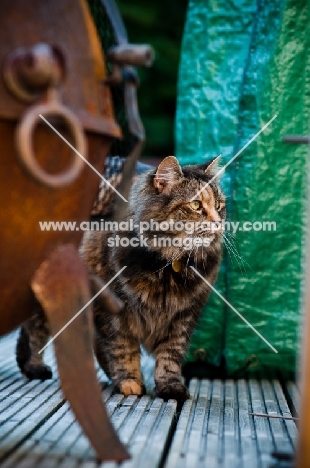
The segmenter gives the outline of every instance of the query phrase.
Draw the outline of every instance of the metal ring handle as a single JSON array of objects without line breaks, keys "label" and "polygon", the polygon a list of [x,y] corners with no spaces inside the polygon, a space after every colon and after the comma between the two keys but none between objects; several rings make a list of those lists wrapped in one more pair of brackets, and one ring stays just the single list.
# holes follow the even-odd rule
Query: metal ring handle
[{"label": "metal ring handle", "polygon": [[72,164],[63,172],[55,175],[47,173],[39,164],[35,158],[33,146],[33,134],[36,126],[41,120],[40,113],[44,116],[59,116],[64,120],[68,128],[74,139],[73,147],[85,158],[87,158],[86,151],[86,142],[84,136],[82,127],[80,123],[73,113],[67,108],[56,101],[45,104],[39,104],[31,107],[24,115],[16,130],[16,144],[18,156],[20,161],[30,174],[39,182],[49,187],[56,188],[60,188],[70,184],[79,176],[85,164],[81,157],[76,152]]}]

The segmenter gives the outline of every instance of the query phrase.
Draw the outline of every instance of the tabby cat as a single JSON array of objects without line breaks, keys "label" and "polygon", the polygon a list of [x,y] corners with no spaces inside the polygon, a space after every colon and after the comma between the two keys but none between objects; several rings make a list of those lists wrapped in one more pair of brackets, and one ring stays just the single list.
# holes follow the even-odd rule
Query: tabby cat
[{"label": "tabby cat", "polygon": [[[99,231],[88,231],[84,236],[80,251],[82,257],[90,269],[107,282],[122,269],[126,267],[109,286],[124,303],[124,308],[119,315],[111,315],[94,303],[94,317],[96,334],[95,351],[99,364],[115,384],[116,390],[126,395],[133,394],[140,395],[145,392],[140,367],[140,345],[155,356],[155,389],[157,396],[167,399],[172,398],[182,402],[189,397],[188,391],[181,378],[181,367],[190,338],[199,318],[200,312],[210,293],[210,287],[197,275],[196,270],[211,284],[215,282],[220,264],[222,247],[222,222],[225,217],[225,200],[216,180],[218,158],[201,165],[189,165],[181,168],[175,157],[169,155],[158,167],[139,176],[133,184],[128,205],[128,220],[132,220],[130,229],[115,232]],[[44,331],[41,323],[39,335],[36,330],[39,316],[23,326],[17,349],[17,356],[21,371],[43,379],[42,374],[51,372],[43,363],[37,352],[45,343],[48,335],[43,339]],[[211,222],[218,223],[217,229],[210,231]],[[29,359],[23,359],[26,343]],[[32,337],[33,329],[37,337]],[[163,230],[157,230],[159,225]]]}]

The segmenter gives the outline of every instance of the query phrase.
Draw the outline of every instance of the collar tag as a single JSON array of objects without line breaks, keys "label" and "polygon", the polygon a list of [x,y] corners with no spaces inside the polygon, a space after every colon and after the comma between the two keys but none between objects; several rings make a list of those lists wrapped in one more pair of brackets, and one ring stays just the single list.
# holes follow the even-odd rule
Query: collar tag
[{"label": "collar tag", "polygon": [[181,269],[182,265],[180,260],[176,260],[172,262],[172,268],[175,272],[179,272]]}]

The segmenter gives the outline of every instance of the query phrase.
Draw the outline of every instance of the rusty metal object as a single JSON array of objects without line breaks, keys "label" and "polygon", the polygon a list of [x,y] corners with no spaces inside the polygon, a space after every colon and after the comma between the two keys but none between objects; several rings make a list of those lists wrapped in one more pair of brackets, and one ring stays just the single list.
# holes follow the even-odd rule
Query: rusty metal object
[{"label": "rusty metal object", "polygon": [[3,67],[3,77],[5,82],[11,93],[23,101],[31,103],[40,98],[43,91],[60,84],[64,77],[65,73],[65,60],[60,50],[55,47],[48,44],[40,43],[28,48],[19,48],[11,52],[6,58]]},{"label": "rusty metal object", "polygon": [[48,103],[41,103],[33,106],[25,113],[16,130],[16,137],[17,153],[22,164],[26,168],[30,175],[43,184],[49,187],[58,188],[71,184],[80,174],[84,168],[85,164],[83,160],[77,153],[73,151],[73,159],[68,168],[59,174],[50,174],[43,169],[37,161],[35,157],[33,145],[33,138],[36,127],[42,121],[40,116],[49,117],[60,117],[66,124],[70,133],[73,137],[73,147],[87,160],[86,143],[81,125],[74,113],[57,101],[56,95],[51,97],[49,92]]},{"label": "rusty metal object", "polygon": [[43,43],[51,47],[54,55],[60,56],[59,60],[66,63],[60,67],[65,70],[66,78],[59,90],[61,101],[77,115],[84,129],[104,135],[108,134],[115,137],[121,136],[120,130],[114,119],[109,89],[103,80],[106,76],[106,69],[102,56],[101,48],[93,22],[86,1],[79,0],[75,2],[46,0],[13,1],[7,0],[0,0],[0,52],[2,72],[0,79],[0,118],[14,120],[19,119],[25,110],[25,103],[21,100],[17,100],[14,94],[7,92],[8,87],[5,81],[3,65],[12,53],[22,49],[31,50],[35,45]]},{"label": "rusty metal object", "polygon": [[[44,309],[54,334],[74,316],[90,297],[89,280],[77,254],[83,232],[79,230],[41,230],[39,223],[46,221],[62,222],[73,221],[78,224],[88,219],[97,193],[100,179],[92,169],[85,165],[68,178],[68,174],[58,184],[52,183],[62,178],[72,163],[72,150],[43,122],[39,126],[37,111],[47,115],[53,104],[52,113],[65,119],[52,121],[56,129],[72,144],[78,144],[83,151],[78,134],[83,136],[77,120],[82,121],[82,127],[92,130],[86,133],[90,164],[98,171],[102,173],[111,138],[121,134],[113,116],[109,91],[103,83],[105,72],[100,46],[85,0],[62,0],[61,2],[34,0],[12,2],[7,0],[0,0],[0,65],[2,72],[0,79],[0,153],[1,162],[0,183],[0,290],[1,294],[0,313],[0,334],[8,333],[30,317],[39,299]],[[120,443],[108,419],[101,397],[93,363],[91,322],[89,312],[78,317],[55,340],[56,353],[63,390],[76,416],[101,460],[124,460],[129,454]],[[64,58],[66,78],[56,91],[64,107],[54,101],[44,102],[56,88],[53,63],[49,74],[47,65],[41,66],[41,62],[27,75],[23,66],[15,76],[15,83],[38,99],[31,110],[27,108],[30,99],[24,99],[6,83],[8,64],[20,46],[27,49],[43,42],[59,49]],[[50,61],[47,53],[44,60]],[[48,180],[43,180],[47,176],[53,176]],[[38,168],[43,172],[36,175]],[[17,133],[17,151],[15,139]],[[72,31],[72,24],[77,32]]]},{"label": "rusty metal object", "polygon": [[88,283],[88,276],[85,268],[76,251],[72,245],[63,245],[54,250],[50,257],[44,261],[36,272],[32,281],[32,289],[43,308],[47,317],[52,335],[54,335],[64,327],[66,327],[54,342],[60,378],[62,382],[62,389],[85,433],[89,438],[100,460],[112,460],[121,461],[130,457],[118,439],[102,403],[101,391],[97,381],[93,360],[93,322],[92,311],[90,306],[76,317],[70,324],[66,326],[72,317],[71,311],[79,312],[91,298]]},{"label": "rusty metal object", "polygon": [[[86,144],[82,128],[78,119],[69,109],[60,103],[58,89],[64,77],[65,60],[60,50],[47,44],[37,44],[27,49],[20,48],[10,53],[3,64],[3,76],[6,84],[13,95],[20,100],[27,102],[40,101],[25,112],[16,130],[16,137],[17,153],[22,164],[35,179],[49,187],[58,188],[72,183],[79,175],[84,167],[84,162],[80,155],[86,159]],[[35,159],[33,144],[33,138],[36,127],[43,117],[60,117],[66,124],[73,138],[73,146],[78,153],[74,152],[74,157],[70,166],[60,174],[55,175],[47,173]]]},{"label": "rusty metal object", "polygon": [[[125,103],[128,119],[130,132],[136,138],[136,143],[126,161],[124,165],[121,183],[118,188],[119,192],[127,199],[128,199],[134,173],[135,173],[136,164],[138,160],[144,145],[145,137],[144,127],[141,120],[137,103],[137,92],[138,82],[134,68],[128,66],[123,68],[123,75],[126,76],[125,87],[124,91]],[[116,198],[113,220],[121,220],[125,219],[127,212],[127,204],[120,197]]]},{"label": "rusty metal object", "polygon": [[[121,183],[118,189],[125,199],[128,199],[129,192],[137,161],[141,153],[145,139],[145,131],[141,120],[137,103],[137,90],[139,83],[138,77],[136,71],[131,65],[151,66],[155,57],[153,49],[149,46],[137,46],[129,44],[127,34],[117,7],[114,0],[101,0],[108,14],[113,27],[117,45],[110,50],[108,54],[113,63],[112,75],[105,82],[111,85],[123,82],[124,84],[125,107],[128,121],[129,129],[136,141],[136,143],[130,155],[128,156],[124,166]],[[119,197],[116,200],[113,218],[115,220],[121,220],[125,218],[127,211],[127,203]]]},{"label": "rusty metal object", "polygon": [[125,44],[121,44],[121,45],[113,47],[108,51],[108,58],[115,63],[119,65],[127,65],[149,67],[151,66],[154,60],[155,55],[153,49],[148,45],[139,45]]}]

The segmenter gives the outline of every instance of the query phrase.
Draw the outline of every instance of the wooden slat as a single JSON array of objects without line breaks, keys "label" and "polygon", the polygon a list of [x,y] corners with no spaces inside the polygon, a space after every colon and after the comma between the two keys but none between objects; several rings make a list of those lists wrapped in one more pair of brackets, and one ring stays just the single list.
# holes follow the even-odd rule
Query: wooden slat
[{"label": "wooden slat", "polygon": [[[287,403],[281,386],[278,381],[274,380],[273,383],[273,387],[280,411],[280,414],[286,417],[293,417],[290,411]],[[297,442],[298,433],[295,421],[291,420],[284,419],[283,422],[285,426],[291,442],[292,446],[295,447]]]},{"label": "wooden slat", "polygon": [[162,399],[155,398],[149,407],[147,412],[143,416],[130,442],[129,449],[132,459],[123,463],[122,466],[128,468],[136,468],[139,464],[139,458],[146,444],[156,422],[157,418],[164,403]]},{"label": "wooden slat", "polygon": [[[0,465],[4,467],[9,468],[19,466],[19,462],[27,457],[28,454],[31,453],[38,452],[43,454],[44,452],[41,447],[41,441],[43,440],[45,443],[57,441],[63,434],[60,421],[63,420],[64,422],[63,415],[69,411],[68,403],[65,403],[62,407],[47,420],[37,431],[16,450],[14,451],[7,460]],[[72,423],[69,418],[66,418],[67,423]],[[37,455],[37,460],[39,460],[41,456]]]},{"label": "wooden slat", "polygon": [[211,392],[211,397],[208,418],[207,423],[205,426],[203,435],[204,437],[204,444],[203,448],[200,452],[200,457],[204,459],[204,463],[203,466],[213,468],[217,467],[220,462],[223,449],[223,440],[220,436],[220,431],[222,431],[223,419],[222,421],[223,411],[223,399],[222,382],[218,380],[214,380],[212,383]]},{"label": "wooden slat", "polygon": [[[258,448],[261,463],[263,468],[269,468],[272,460],[270,453],[274,450],[274,446],[270,427],[269,422],[267,418],[255,416],[251,416],[253,421],[254,425]],[[257,380],[249,380],[249,387],[251,403],[251,412],[258,413],[265,413],[266,411],[260,384]]]},{"label": "wooden slat", "polygon": [[106,404],[107,411],[110,417],[121,404],[124,399],[124,395],[120,394],[114,394],[116,395],[112,395],[108,400]]},{"label": "wooden slat", "polygon": [[137,427],[149,406],[151,401],[150,396],[143,396],[138,402],[134,409],[134,411],[129,414],[129,416],[121,427],[119,431],[119,435],[124,444],[128,445]]},{"label": "wooden slat", "polygon": [[185,466],[197,466],[201,452],[205,450],[205,432],[206,434],[205,426],[209,411],[211,395],[211,384],[209,380],[202,380],[197,387],[197,393],[195,397],[195,404],[193,414],[189,428],[189,432],[183,449],[183,453],[185,457]]},{"label": "wooden slat", "polygon": [[198,380],[192,379],[189,389],[190,390],[191,398],[184,403],[177,425],[173,438],[166,463],[164,468],[181,468],[185,464],[186,446],[186,440],[188,440],[189,435],[190,431],[191,423],[194,417],[195,407],[195,400],[197,397],[199,385],[198,384]]},{"label": "wooden slat", "polygon": [[252,466],[251,468],[259,467],[259,455],[257,441],[252,418],[249,414],[252,409],[247,387],[247,383],[243,380],[239,380],[237,383],[238,413],[239,432],[241,451],[241,457],[244,467]]},{"label": "wooden slat", "polygon": [[[18,466],[15,460],[17,454],[21,461],[22,466],[36,466],[42,454],[48,452],[51,445],[51,443],[48,439],[40,438],[38,441],[29,439],[29,434],[36,429],[43,419],[41,415],[38,420],[34,420],[27,422],[27,420],[23,420],[18,424],[11,428],[11,432],[8,434],[4,444],[5,450],[2,451],[2,455],[15,448],[15,452],[4,462],[9,465],[13,461],[12,466]],[[53,402],[53,397],[49,399],[49,404],[58,404],[60,395],[58,391],[54,398],[57,401]],[[16,448],[16,445],[19,445],[28,435],[28,440],[25,441],[21,447]],[[46,401],[41,407],[43,410],[46,409]],[[58,439],[61,434],[58,427]],[[44,414],[48,419],[49,415],[48,412]],[[52,405],[51,409],[56,409]],[[33,450],[35,446],[37,450]]]},{"label": "wooden slat", "polygon": [[287,381],[286,388],[288,393],[291,399],[292,405],[293,403],[294,409],[293,407],[296,416],[298,416],[299,412],[300,404],[300,392],[297,386],[294,382],[290,381],[288,383]]},{"label": "wooden slat", "polygon": [[152,430],[140,456],[138,464],[133,466],[136,468],[157,468],[160,464],[165,450],[167,446],[167,441],[173,425],[177,407],[177,404],[175,400],[169,400],[162,408],[160,414],[159,414]]},{"label": "wooden slat", "polygon": [[[268,420],[269,422],[273,439],[276,452],[292,452],[292,447],[289,439],[287,433],[284,421],[281,419],[269,418]],[[280,415],[280,409],[277,402],[270,382],[266,380],[262,380],[261,385],[266,409],[266,413],[272,415]]]},{"label": "wooden slat", "polygon": [[223,468],[233,468],[235,467],[240,456],[239,436],[238,427],[238,405],[236,399],[236,390],[234,381],[230,380],[226,380],[224,389],[225,393],[224,405],[223,424],[223,435],[222,433],[224,447],[223,450]]},{"label": "wooden slat", "polygon": [[130,395],[124,399],[121,406],[113,413],[112,418],[112,422],[116,430],[119,430],[122,425],[129,414],[133,409],[135,405],[137,402],[138,397],[135,395]]}]

